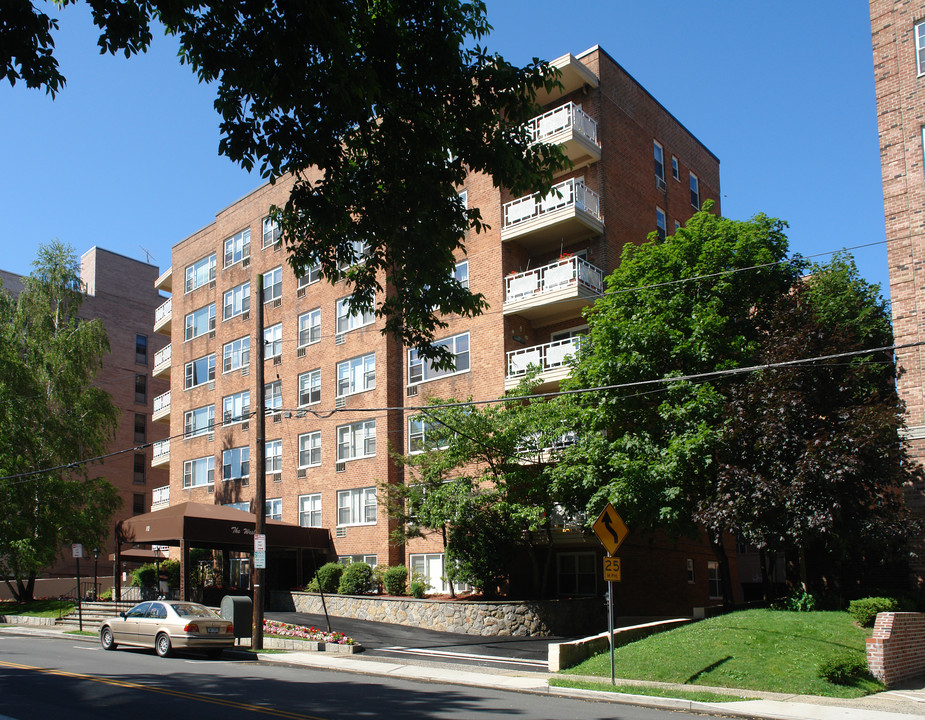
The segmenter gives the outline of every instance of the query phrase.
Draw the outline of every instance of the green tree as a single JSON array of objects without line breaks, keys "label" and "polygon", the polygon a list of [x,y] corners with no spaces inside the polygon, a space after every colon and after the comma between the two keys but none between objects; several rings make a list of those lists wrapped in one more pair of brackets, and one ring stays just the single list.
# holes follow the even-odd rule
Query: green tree
[{"label": "green tree", "polygon": [[[652,235],[645,245],[625,247],[619,267],[607,278],[606,293],[588,312],[589,342],[579,357],[568,388],[621,386],[614,389],[581,395],[572,401],[578,442],[565,450],[563,461],[551,470],[557,491],[569,509],[596,517],[609,500],[634,531],[665,530],[670,534],[699,533],[694,510],[715,496],[718,461],[727,434],[726,395],[733,378],[684,379],[691,375],[721,371],[752,364],[760,344],[760,332],[780,297],[794,286],[801,272],[799,263],[781,263],[788,251],[783,222],[761,215],[745,223],[714,216],[711,202],[664,242]],[[727,601],[731,600],[731,577],[722,539],[729,528],[720,517],[701,518],[720,565]]]},{"label": "green tree", "polygon": [[[387,330],[428,358],[449,361],[446,349],[431,345],[435,330],[446,326],[440,313],[479,314],[486,300],[454,280],[455,254],[464,250],[465,233],[484,229],[479,210],[462,202],[458,190],[469,174],[484,174],[516,193],[549,190],[555,171],[568,163],[558,146],[533,145],[522,124],[534,114],[537,89],[550,89],[557,82],[548,65],[537,60],[520,69],[478,44],[489,31],[482,0],[311,0],[296,3],[280,0],[244,2],[173,0],[86,0],[100,29],[100,52],[143,53],[152,40],[152,20],[180,39],[180,61],[190,65],[201,81],[217,84],[216,108],[221,116],[220,153],[271,180],[290,173],[296,181],[278,219],[296,274],[317,263],[332,282],[344,277],[353,288],[353,309],[375,307]],[[53,54],[56,23],[27,0],[0,4],[0,78],[57,93],[65,83]],[[77,0],[58,0],[63,7]]]},{"label": "green tree", "polygon": [[[433,406],[415,419],[422,425],[424,441],[410,454],[396,458],[411,470],[412,479],[405,486],[387,486],[390,514],[400,520],[398,539],[420,536],[427,530],[440,533],[445,549],[447,583],[469,582],[481,593],[492,596],[506,580],[515,551],[524,549],[531,564],[534,595],[543,594],[550,569],[550,520],[556,512],[556,498],[551,494],[547,474],[549,465],[563,441],[565,430],[559,406],[540,399],[533,401],[513,399],[498,404],[472,405],[434,398],[430,401]],[[511,394],[516,397],[528,396],[537,383],[529,379]]]},{"label": "green tree", "polygon": [[25,278],[23,291],[16,300],[0,291],[0,451],[0,477],[51,468],[39,475],[0,481],[0,503],[7,510],[0,517],[0,570],[18,600],[31,599],[37,572],[55,562],[64,542],[79,542],[94,548],[107,533],[108,523],[120,500],[114,487],[101,477],[92,477],[87,464],[71,465],[75,459],[102,454],[116,427],[117,412],[108,394],[92,384],[109,344],[101,321],[77,318],[82,299],[76,254],[60,242],[41,247],[31,276]]}]

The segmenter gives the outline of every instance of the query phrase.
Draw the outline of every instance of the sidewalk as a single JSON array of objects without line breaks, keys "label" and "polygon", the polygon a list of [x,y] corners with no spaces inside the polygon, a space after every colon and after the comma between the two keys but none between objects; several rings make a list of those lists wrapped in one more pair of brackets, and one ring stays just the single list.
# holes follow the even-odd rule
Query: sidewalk
[{"label": "sidewalk", "polygon": [[[435,663],[419,664],[386,661],[379,658],[324,653],[294,651],[285,653],[257,653],[258,662],[264,663],[394,677],[415,681],[491,688],[510,691],[560,695],[606,702],[638,705],[669,710],[679,710],[713,715],[774,720],[921,720],[925,715],[925,687],[921,685],[851,700],[740,690],[736,694],[760,698],[756,700],[716,703],[704,703],[677,699],[550,687],[548,680],[556,675],[541,673],[520,673],[516,671],[472,668]],[[98,642],[94,636],[67,635],[55,627],[18,625],[0,628],[0,633],[64,639],[72,641]],[[706,690],[729,694],[730,689],[646,683],[664,687]],[[225,654],[239,659],[253,659],[254,655],[233,648]]]}]

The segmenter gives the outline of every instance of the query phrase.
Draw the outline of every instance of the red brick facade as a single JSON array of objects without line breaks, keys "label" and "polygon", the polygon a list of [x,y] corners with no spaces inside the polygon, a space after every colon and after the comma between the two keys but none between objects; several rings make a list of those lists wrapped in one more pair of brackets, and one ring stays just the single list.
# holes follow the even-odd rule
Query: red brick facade
[{"label": "red brick facade", "polygon": [[[923,128],[925,124],[925,57],[918,60],[916,50],[916,26],[925,20],[925,2],[904,0],[871,0],[870,5],[876,95],[881,156],[890,284],[895,342],[900,345],[923,341],[925,317],[918,307],[925,299],[925,176],[923,172]],[[925,397],[923,383],[923,346],[897,350],[896,355],[901,372],[898,388],[907,410],[908,444],[912,457],[920,463],[925,459]],[[908,488],[907,501],[914,510],[925,514],[925,487]],[[913,566],[919,585],[925,577],[925,559]]]},{"label": "red brick facade", "polygon": [[[171,317],[170,502],[248,502],[253,495],[250,482],[221,480],[223,451],[248,445],[252,468],[256,445],[253,426],[221,425],[223,398],[248,390],[254,410],[256,393],[251,370],[222,372],[223,347],[248,334],[254,358],[255,277],[282,265],[282,290],[279,303],[265,303],[265,328],[282,323],[281,357],[265,363],[265,382],[281,382],[281,412],[267,418],[266,440],[281,440],[282,470],[267,485],[267,499],[281,497],[282,521],[298,523],[300,497],[321,493],[321,525],[332,530],[331,557],[373,555],[379,564],[412,563],[418,555],[443,553],[440,538],[430,537],[395,546],[388,538],[395,525],[378,506],[375,522],[338,522],[338,492],[403,482],[403,472],[389,459],[389,449],[408,451],[410,409],[425,404],[429,397],[492,399],[503,395],[510,360],[506,353],[549,343],[557,331],[582,327],[581,308],[590,301],[540,302],[512,312],[506,279],[558,263],[561,255],[580,256],[605,275],[615,268],[625,242],[641,243],[656,227],[656,207],[666,212],[668,232],[695,212],[691,192],[691,173],[696,173],[699,203],[712,198],[719,212],[719,161],[603,51],[595,47],[578,57],[562,58],[570,89],[547,104],[549,111],[573,102],[597,124],[598,154],[556,181],[582,180],[586,189],[600,198],[600,220],[574,220],[588,215],[578,203],[562,210],[563,225],[536,223],[536,229],[521,233],[505,215],[505,204],[517,200],[482,175],[470,175],[464,188],[468,205],[478,207],[490,230],[467,237],[468,282],[472,290],[483,294],[491,307],[477,319],[451,317],[439,340],[468,333],[468,366],[457,373],[412,383],[408,350],[380,332],[380,323],[338,334],[335,324],[335,303],[347,294],[344,284],[312,283],[302,293],[281,249],[262,247],[262,224],[271,206],[284,204],[290,184],[286,181],[263,186],[219,213],[213,223],[174,246],[170,284],[173,291]],[[626,567],[635,569],[635,585],[665,597],[665,612],[710,603],[708,552],[700,545],[675,545],[665,540],[634,538]],[[375,420],[375,454],[338,464],[338,426],[368,420]],[[375,389],[338,397],[337,363],[369,353],[375,353]],[[223,296],[229,289],[251,282],[250,317],[223,319]],[[185,412],[213,404],[216,432],[183,439]],[[563,554],[593,556],[592,574],[600,576],[600,549],[578,533],[560,537]],[[184,465],[194,458],[214,457],[214,483],[184,487]],[[185,340],[186,315],[215,303],[215,330]],[[215,252],[214,280],[185,293],[186,268]],[[185,390],[186,364],[214,353],[215,379]],[[321,456],[319,465],[299,469],[299,436],[321,432]],[[299,375],[319,368],[321,374],[320,401],[299,408]],[[319,341],[299,345],[299,317],[318,307],[321,314]],[[225,241],[248,229],[249,259],[224,264]],[[654,178],[654,142],[664,149],[664,182]],[[639,595],[639,611],[652,612],[652,603]],[[633,602],[632,582],[625,584],[627,603]],[[677,158],[677,179],[673,175],[672,158]]]}]

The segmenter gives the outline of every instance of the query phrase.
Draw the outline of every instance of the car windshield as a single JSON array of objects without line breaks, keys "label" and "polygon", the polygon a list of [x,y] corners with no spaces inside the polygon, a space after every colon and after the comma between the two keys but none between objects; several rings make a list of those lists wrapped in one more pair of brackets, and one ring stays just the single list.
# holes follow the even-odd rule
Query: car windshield
[{"label": "car windshield", "polygon": [[204,606],[192,603],[174,603],[171,606],[179,617],[201,617],[216,618],[221,617],[218,613]]}]

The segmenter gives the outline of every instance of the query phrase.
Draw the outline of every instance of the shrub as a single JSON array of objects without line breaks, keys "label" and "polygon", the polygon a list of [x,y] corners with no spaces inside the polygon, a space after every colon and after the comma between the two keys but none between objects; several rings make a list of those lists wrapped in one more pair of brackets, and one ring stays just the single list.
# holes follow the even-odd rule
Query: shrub
[{"label": "shrub", "polygon": [[338,588],[343,571],[345,566],[339,563],[331,562],[324,565],[318,568],[315,579],[313,579],[306,590],[318,592],[320,583],[320,590],[329,593],[334,593],[338,592]]},{"label": "shrub", "polygon": [[818,670],[819,677],[828,682],[838,685],[852,685],[859,679],[868,675],[868,669],[865,660],[857,655],[844,653],[829,658],[820,663]]},{"label": "shrub", "polygon": [[419,599],[424,598],[426,593],[427,586],[425,582],[418,580],[414,580],[410,585],[410,590],[413,597]]},{"label": "shrub", "polygon": [[99,600],[104,601],[112,601],[113,592],[112,587],[108,589],[103,591],[99,596]]},{"label": "shrub", "polygon": [[338,593],[342,594],[353,595],[368,594],[374,583],[374,574],[371,566],[364,562],[354,562],[347,566],[343,571],[338,588]]},{"label": "shrub", "polygon": [[849,605],[848,612],[853,616],[857,623],[863,627],[872,627],[875,622],[877,613],[882,612],[891,612],[899,610],[899,603],[895,598],[885,597],[870,597],[852,601]]},{"label": "shrub", "polygon": [[404,595],[406,592],[406,587],[408,575],[408,570],[406,566],[401,565],[387,568],[382,575],[384,585],[386,592],[390,595]]},{"label": "shrub", "polygon": [[157,586],[156,566],[153,564],[145,564],[131,571],[131,584],[133,587],[152,588]]},{"label": "shrub", "polygon": [[795,591],[785,598],[772,603],[772,609],[796,612],[811,612],[815,610],[817,605],[817,599],[813,594],[807,591],[801,589]]}]

